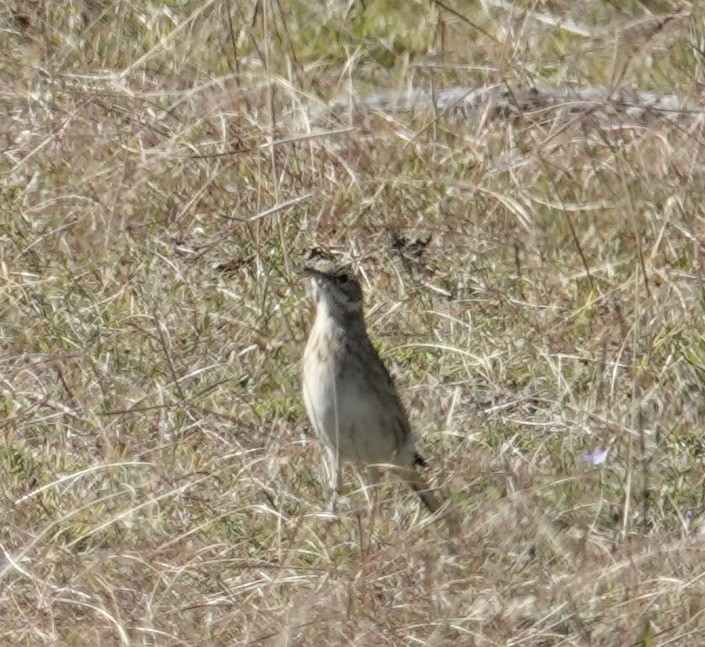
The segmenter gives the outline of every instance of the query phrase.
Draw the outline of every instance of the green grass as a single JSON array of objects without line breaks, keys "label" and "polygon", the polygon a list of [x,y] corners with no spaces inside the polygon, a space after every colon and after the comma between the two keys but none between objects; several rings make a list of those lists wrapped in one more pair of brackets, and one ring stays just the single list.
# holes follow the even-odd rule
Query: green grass
[{"label": "green grass", "polygon": [[[429,644],[530,645],[698,644],[705,627],[702,553],[705,344],[703,329],[702,243],[704,232],[702,125],[695,118],[608,127],[585,121],[474,116],[464,122],[433,114],[364,116],[347,132],[267,145],[301,135],[292,111],[309,101],[313,110],[346,93],[483,84],[620,87],[674,94],[697,104],[705,67],[690,41],[702,33],[700,8],[672,2],[498,4],[447,2],[460,16],[432,2],[226,2],[14,2],[0,11],[0,419],[0,513],[0,642],[15,645]],[[437,485],[462,520],[453,539],[393,477],[383,480],[377,509],[371,511],[355,469],[346,470],[343,519],[331,524],[318,514],[326,504],[320,458],[299,398],[299,362],[313,310],[296,267],[310,245],[324,245],[354,260],[364,277],[370,333],[396,378]],[[405,259],[391,245],[391,234],[433,239],[419,259]],[[605,466],[588,465],[584,453],[610,446]],[[345,115],[316,124],[338,130],[350,124]]]}]

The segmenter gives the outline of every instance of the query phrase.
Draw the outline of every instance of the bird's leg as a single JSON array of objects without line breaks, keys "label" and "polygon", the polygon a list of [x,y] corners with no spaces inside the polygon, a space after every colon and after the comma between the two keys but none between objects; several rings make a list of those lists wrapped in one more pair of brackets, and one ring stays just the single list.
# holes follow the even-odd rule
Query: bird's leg
[{"label": "bird's leg", "polygon": [[328,512],[337,516],[337,503],[342,487],[342,466],[337,451],[333,448],[326,448],[326,468],[329,484],[329,493]]},{"label": "bird's leg", "polygon": [[368,488],[365,489],[365,494],[368,500],[368,503],[373,511],[376,507],[378,502],[378,486],[380,479],[380,469],[375,465],[367,465],[366,469],[367,477],[367,484],[372,490],[371,496],[368,495]]}]

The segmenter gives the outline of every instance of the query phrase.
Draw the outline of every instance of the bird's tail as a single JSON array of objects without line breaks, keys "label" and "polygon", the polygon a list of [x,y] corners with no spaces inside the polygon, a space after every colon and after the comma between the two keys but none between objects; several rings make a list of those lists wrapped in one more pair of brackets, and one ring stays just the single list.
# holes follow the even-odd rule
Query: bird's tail
[{"label": "bird's tail", "polygon": [[[435,513],[441,506],[441,502],[425,480],[415,468],[406,468],[405,479],[408,484],[417,494],[430,513]],[[426,467],[427,464],[424,458],[418,453],[414,453],[413,462],[414,467]]]},{"label": "bird's tail", "polygon": [[[415,491],[428,511],[432,514],[436,513],[442,506],[443,502],[430,487],[426,481],[416,468],[420,468],[427,467],[427,463],[421,455],[415,452],[413,458],[413,467],[407,468],[406,467],[404,477],[411,489]],[[452,535],[457,535],[460,527],[459,519],[452,507],[446,510],[444,515],[445,521]]]}]

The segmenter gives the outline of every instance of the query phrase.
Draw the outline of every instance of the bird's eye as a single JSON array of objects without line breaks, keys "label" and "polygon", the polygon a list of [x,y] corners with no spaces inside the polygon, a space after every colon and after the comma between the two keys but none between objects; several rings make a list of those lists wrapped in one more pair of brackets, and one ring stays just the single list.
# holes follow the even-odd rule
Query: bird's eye
[{"label": "bird's eye", "polygon": [[345,274],[343,274],[338,277],[338,281],[340,284],[344,284],[347,283],[348,279],[348,276]]}]

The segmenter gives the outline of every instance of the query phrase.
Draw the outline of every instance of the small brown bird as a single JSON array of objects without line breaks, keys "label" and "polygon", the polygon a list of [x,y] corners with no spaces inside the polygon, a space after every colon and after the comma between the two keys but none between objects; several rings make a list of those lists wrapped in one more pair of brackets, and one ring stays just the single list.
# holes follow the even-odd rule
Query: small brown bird
[{"label": "small brown bird", "polygon": [[348,460],[367,466],[368,481],[375,485],[379,480],[378,464],[391,464],[397,466],[403,478],[418,495],[432,514],[440,508],[440,501],[416,469],[427,464],[416,451],[408,417],[400,399],[394,383],[368,336],[363,313],[363,295],[360,283],[349,266],[341,266],[323,258],[315,258],[304,263],[304,273],[310,277],[317,303],[316,316],[303,357],[303,395],[308,416],[316,433],[324,444],[325,462],[331,493],[331,508],[335,510],[336,500],[341,488],[341,461]]}]

